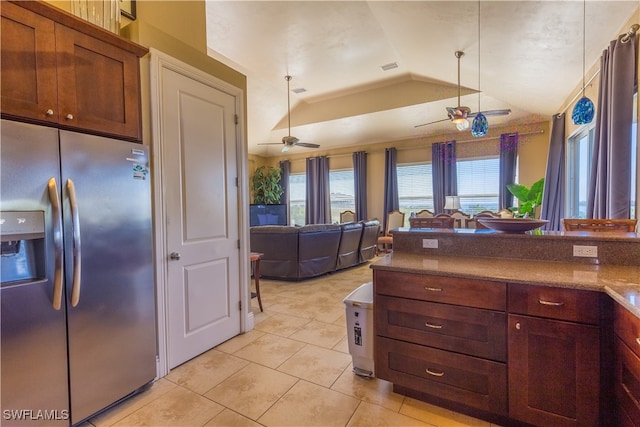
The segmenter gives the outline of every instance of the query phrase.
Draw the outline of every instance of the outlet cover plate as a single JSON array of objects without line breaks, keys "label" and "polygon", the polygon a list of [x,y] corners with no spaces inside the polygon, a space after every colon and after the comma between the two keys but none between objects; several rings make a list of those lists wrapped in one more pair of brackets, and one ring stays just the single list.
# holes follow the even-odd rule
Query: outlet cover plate
[{"label": "outlet cover plate", "polygon": [[595,258],[599,255],[597,255],[597,251],[598,247],[596,246],[578,245],[573,245],[573,256],[578,257],[586,257]]},{"label": "outlet cover plate", "polygon": [[436,239],[423,239],[422,242],[422,246],[423,248],[436,249],[438,248],[438,240]]}]

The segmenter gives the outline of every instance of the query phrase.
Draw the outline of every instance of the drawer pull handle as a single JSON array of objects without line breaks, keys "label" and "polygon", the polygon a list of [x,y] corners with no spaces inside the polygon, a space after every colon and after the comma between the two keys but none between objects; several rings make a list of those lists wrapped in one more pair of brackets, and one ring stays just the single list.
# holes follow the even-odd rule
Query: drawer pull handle
[{"label": "drawer pull handle", "polygon": [[439,372],[431,371],[430,369],[426,368],[426,370],[425,370],[427,374],[438,377],[443,377],[445,373],[443,371]]},{"label": "drawer pull handle", "polygon": [[439,325],[433,324],[427,322],[426,321],[425,326],[433,329],[442,329],[443,327],[443,325]]},{"label": "drawer pull handle", "polygon": [[549,306],[553,306],[557,307],[565,305],[564,304],[564,302],[557,302],[547,301],[539,299],[539,304]]},{"label": "drawer pull handle", "polygon": [[427,291],[437,292],[441,292],[442,290],[442,288],[437,288],[429,287],[425,286],[424,289]]},{"label": "drawer pull handle", "polygon": [[640,337],[636,338],[636,341],[639,346],[640,344]]}]

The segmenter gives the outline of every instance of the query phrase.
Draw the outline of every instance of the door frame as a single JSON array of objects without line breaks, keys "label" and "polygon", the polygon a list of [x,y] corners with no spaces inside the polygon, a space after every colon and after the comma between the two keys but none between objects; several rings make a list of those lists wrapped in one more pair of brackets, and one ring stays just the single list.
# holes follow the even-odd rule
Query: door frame
[{"label": "door frame", "polygon": [[239,293],[242,304],[240,316],[240,330],[242,334],[254,328],[254,318],[251,309],[249,259],[249,235],[248,154],[245,136],[244,91],[156,49],[150,47],[150,87],[152,140],[150,154],[152,170],[153,206],[157,316],[158,338],[157,377],[161,378],[169,373],[168,352],[168,254],[166,228],[165,185],[164,178],[166,169],[171,166],[163,157],[163,139],[161,122],[162,100],[162,69],[168,69],[230,95],[235,98],[237,122],[236,127],[236,140],[237,176],[228,179],[237,179],[238,195],[238,232],[240,248],[239,255]]}]

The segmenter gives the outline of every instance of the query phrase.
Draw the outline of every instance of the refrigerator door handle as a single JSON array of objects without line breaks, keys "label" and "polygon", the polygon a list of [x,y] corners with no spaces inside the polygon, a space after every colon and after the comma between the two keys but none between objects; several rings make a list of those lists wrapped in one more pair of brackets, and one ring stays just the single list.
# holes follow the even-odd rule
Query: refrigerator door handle
[{"label": "refrigerator door handle", "polygon": [[56,179],[52,177],[48,182],[48,191],[52,212],[54,255],[54,265],[55,263],[53,286],[52,305],[55,310],[60,310],[62,305],[63,262],[62,231],[62,218],[59,199],[58,195]]},{"label": "refrigerator door handle", "polygon": [[81,241],[79,215],[75,189],[75,185],[71,179],[68,179],[66,185],[70,204],[72,220],[73,244],[73,274],[71,298],[71,306],[75,308],[78,304],[80,299],[81,277]]}]

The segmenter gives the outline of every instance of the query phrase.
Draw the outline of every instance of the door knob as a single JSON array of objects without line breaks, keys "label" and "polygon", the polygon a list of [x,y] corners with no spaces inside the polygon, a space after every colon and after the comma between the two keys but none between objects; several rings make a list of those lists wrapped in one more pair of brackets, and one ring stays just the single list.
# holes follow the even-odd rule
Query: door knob
[{"label": "door knob", "polygon": [[181,256],[180,253],[176,252],[172,252],[170,255],[170,259],[173,260],[180,260]]}]

